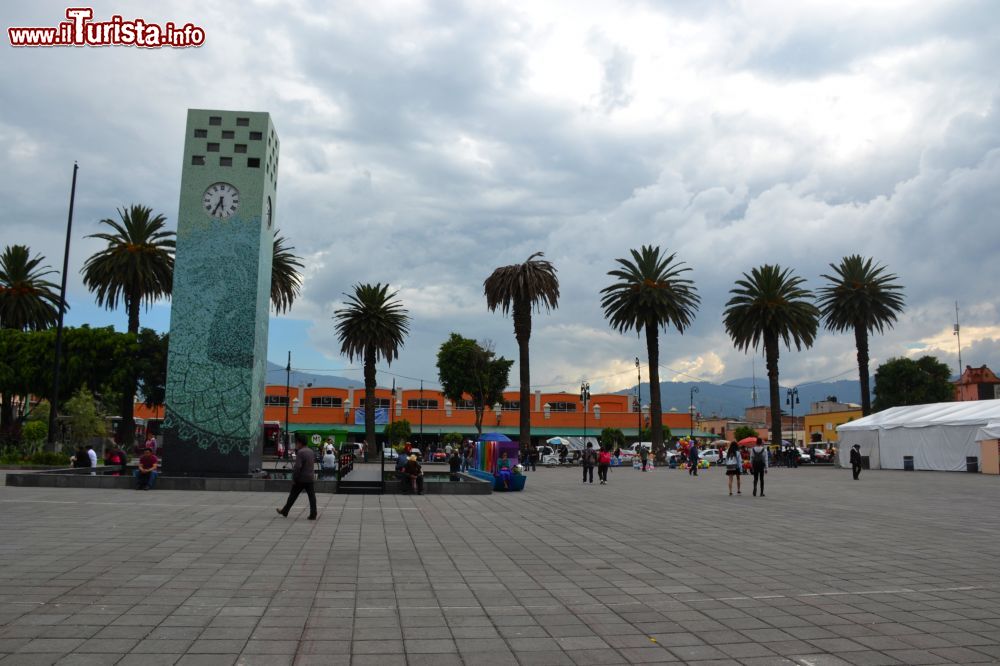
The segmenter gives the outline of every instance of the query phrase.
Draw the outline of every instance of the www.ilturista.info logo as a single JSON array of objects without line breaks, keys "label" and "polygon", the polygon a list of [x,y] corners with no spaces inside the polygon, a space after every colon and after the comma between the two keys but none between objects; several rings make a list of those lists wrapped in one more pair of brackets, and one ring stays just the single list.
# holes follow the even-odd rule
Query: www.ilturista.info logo
[{"label": "www.ilturista.info logo", "polygon": [[7,32],[12,47],[97,46],[133,46],[147,48],[171,47],[175,48],[198,47],[205,42],[205,29],[190,23],[180,25],[170,22],[163,24],[151,23],[139,18],[128,20],[119,15],[113,15],[109,21],[92,21],[94,9],[83,7],[66,8],[65,16],[69,20],[61,22],[56,27],[8,27]]}]

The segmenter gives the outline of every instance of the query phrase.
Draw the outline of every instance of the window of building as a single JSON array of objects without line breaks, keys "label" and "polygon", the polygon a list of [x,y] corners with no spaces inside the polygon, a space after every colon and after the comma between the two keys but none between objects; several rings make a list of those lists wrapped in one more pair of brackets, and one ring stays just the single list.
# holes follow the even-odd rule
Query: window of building
[{"label": "window of building", "polygon": [[285,406],[289,404],[287,396],[281,395],[265,395],[265,399],[264,404],[267,406]]},{"label": "window of building", "polygon": [[550,411],[557,412],[573,412],[577,411],[577,404],[573,402],[550,402]]},{"label": "window of building", "polygon": [[207,129],[195,129],[194,132],[194,137],[197,138],[207,138]]},{"label": "window of building", "polygon": [[317,396],[311,398],[311,407],[328,408],[341,408],[343,404],[341,397],[327,396]]},{"label": "window of building", "polygon": [[473,400],[462,399],[456,402],[456,408],[460,410],[467,410],[471,411],[475,409],[475,404]]},{"label": "window of building", "polygon": [[223,130],[222,133],[222,138],[225,139],[230,139],[230,140],[235,138],[235,132],[232,130]]},{"label": "window of building", "polygon": [[504,411],[518,411],[520,408],[520,401],[504,401],[502,409]]},{"label": "window of building", "polygon": [[438,401],[435,399],[410,399],[408,402],[408,409],[420,409],[425,410],[434,409],[438,409]]},{"label": "window of building", "polygon": [[248,168],[260,168],[260,158],[248,158],[247,163]]},{"label": "window of building", "polygon": [[[390,408],[391,404],[391,400],[386,398],[376,398],[376,409],[386,409]],[[364,408],[366,403],[365,398],[361,398],[359,407]]]},{"label": "window of building", "polygon": [[192,155],[192,165],[205,165],[205,156],[201,155]]},{"label": "window of building", "polygon": [[249,126],[249,118],[247,117],[238,117],[236,120],[236,125],[239,126]]},{"label": "window of building", "polygon": [[218,143],[208,143],[207,146],[207,151],[210,152],[219,152],[220,148],[220,144]]},{"label": "window of building", "polygon": [[236,153],[243,154],[247,153],[247,144],[234,144],[234,152]]},{"label": "window of building", "polygon": [[220,157],[220,166],[225,167],[231,167],[232,165],[232,157]]},{"label": "window of building", "polygon": [[254,141],[258,141],[262,140],[262,132],[256,131],[251,131],[249,134],[249,139]]},{"label": "window of building", "polygon": [[209,118],[209,125],[218,126],[222,124],[222,118],[218,116],[213,116]]}]

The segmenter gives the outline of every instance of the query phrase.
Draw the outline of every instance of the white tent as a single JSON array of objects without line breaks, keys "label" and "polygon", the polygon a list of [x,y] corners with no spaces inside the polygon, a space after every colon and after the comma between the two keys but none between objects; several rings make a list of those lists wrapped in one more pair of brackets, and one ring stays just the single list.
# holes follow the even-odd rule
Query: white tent
[{"label": "white tent", "polygon": [[848,467],[850,449],[855,444],[860,444],[862,456],[869,456],[871,469],[904,469],[904,456],[912,456],[915,470],[966,471],[966,457],[979,457],[980,449],[976,439],[980,430],[1000,421],[1000,400],[982,400],[895,407],[840,425],[837,429],[840,436],[839,463]]},{"label": "white tent", "polygon": [[992,440],[1000,440],[1000,421],[996,422],[992,422],[979,429],[975,438],[976,442]]}]

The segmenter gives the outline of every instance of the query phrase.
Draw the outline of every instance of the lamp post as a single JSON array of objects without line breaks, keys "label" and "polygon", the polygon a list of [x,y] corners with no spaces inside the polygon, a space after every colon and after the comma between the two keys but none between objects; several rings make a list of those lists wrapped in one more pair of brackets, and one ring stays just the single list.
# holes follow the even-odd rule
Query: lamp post
[{"label": "lamp post", "polygon": [[797,386],[787,390],[786,397],[786,405],[790,406],[791,418],[792,440],[792,445],[796,447],[795,428],[795,417],[794,415],[795,405],[800,403]]},{"label": "lamp post", "polygon": [[635,357],[635,364],[637,372],[636,400],[635,405],[638,421],[637,442],[641,442],[642,416],[640,407],[641,403],[641,370],[639,358]]},{"label": "lamp post", "polygon": [[421,452],[426,453],[424,445],[423,436],[423,422],[424,418],[423,413],[425,406],[423,395],[423,380],[421,380],[420,387],[420,438]]},{"label": "lamp post", "polygon": [[695,414],[695,410],[694,406],[693,399],[694,394],[699,392],[699,387],[692,386],[690,390],[689,403],[689,408],[691,421],[690,422],[690,428],[689,439],[693,439],[693,429]]},{"label": "lamp post", "polygon": [[499,428],[501,422],[502,414],[502,404],[498,401],[494,403],[493,408],[495,413],[496,423],[497,428]]},{"label": "lamp post", "polygon": [[581,383],[581,390],[580,397],[583,407],[583,434],[584,446],[586,446],[587,438],[587,414],[590,397],[590,383],[585,381]]},{"label": "lamp post", "polygon": [[290,457],[290,444],[291,446],[289,423],[289,411],[291,399],[290,396],[290,377],[291,367],[290,363],[291,359],[291,353],[289,349],[288,354],[288,359],[286,367],[286,395],[285,424],[285,444],[284,451],[286,459]]}]

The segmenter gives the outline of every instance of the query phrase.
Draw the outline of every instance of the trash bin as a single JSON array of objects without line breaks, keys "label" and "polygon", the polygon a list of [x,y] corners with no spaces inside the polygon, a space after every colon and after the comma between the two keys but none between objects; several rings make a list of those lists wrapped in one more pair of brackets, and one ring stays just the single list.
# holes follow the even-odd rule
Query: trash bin
[{"label": "trash bin", "polygon": [[861,456],[861,465],[862,469],[866,470],[870,469],[870,457],[868,456]]},{"label": "trash bin", "polygon": [[966,457],[967,472],[979,473],[979,461],[978,457]]},{"label": "trash bin", "polygon": [[903,469],[906,471],[914,471],[914,461],[913,456],[903,456]]}]

